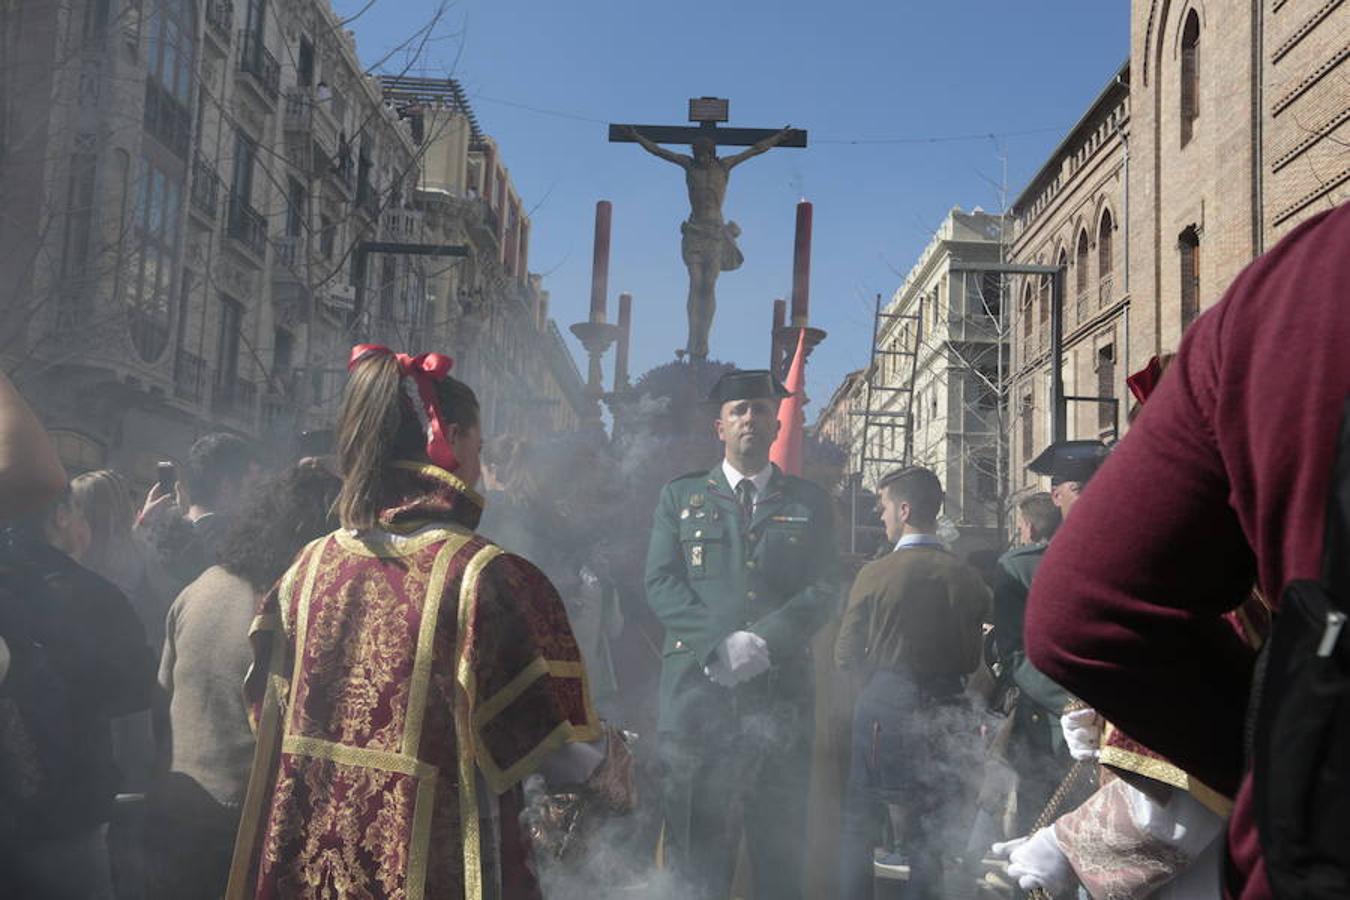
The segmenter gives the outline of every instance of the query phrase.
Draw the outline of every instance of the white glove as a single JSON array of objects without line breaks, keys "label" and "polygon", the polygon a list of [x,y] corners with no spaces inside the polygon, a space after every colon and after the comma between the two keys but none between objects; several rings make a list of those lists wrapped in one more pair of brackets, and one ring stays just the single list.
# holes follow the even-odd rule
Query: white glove
[{"label": "white glove", "polygon": [[756,677],[769,669],[770,665],[767,643],[759,636],[747,631],[737,631],[728,636],[717,649],[716,658],[705,671],[719,685],[730,687]]},{"label": "white glove", "polygon": [[1041,829],[1028,837],[1022,837],[1011,841],[994,844],[991,849],[994,855],[1008,858],[1008,875],[1015,880],[1023,891],[1043,889],[1053,897],[1069,893],[1076,881],[1075,873],[1067,857],[1060,847],[1052,825]]},{"label": "white glove", "polygon": [[1100,757],[1100,748],[1103,720],[1093,709],[1082,709],[1066,713],[1060,717],[1061,729],[1072,758],[1077,761],[1092,760]]}]

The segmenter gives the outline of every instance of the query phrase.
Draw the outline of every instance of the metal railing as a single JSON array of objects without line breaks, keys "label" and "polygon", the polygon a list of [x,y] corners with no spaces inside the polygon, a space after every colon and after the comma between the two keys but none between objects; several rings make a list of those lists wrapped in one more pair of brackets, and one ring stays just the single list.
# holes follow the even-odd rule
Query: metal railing
[{"label": "metal railing", "polygon": [[266,97],[274,103],[278,100],[280,93],[280,64],[265,46],[261,34],[243,29],[240,33],[240,50],[239,65],[240,71],[251,76],[262,90]]},{"label": "metal railing", "polygon": [[219,208],[219,198],[221,182],[213,166],[199,154],[194,158],[190,199],[194,209],[213,222],[217,219]]},{"label": "metal railing", "polygon": [[286,130],[305,131],[311,129],[314,106],[314,102],[307,92],[302,90],[292,90],[285,94],[283,109],[283,123]]},{"label": "metal railing", "polygon": [[192,121],[192,116],[187,106],[169,93],[155,76],[149,75],[146,79],[143,121],[145,129],[174,154],[186,160],[189,151]]},{"label": "metal railing", "polygon": [[204,390],[206,382],[206,368],[204,360],[199,356],[179,348],[176,352],[174,366],[174,395],[179,399],[200,403],[204,398]]},{"label": "metal railing", "polygon": [[265,255],[267,236],[266,219],[237,194],[231,194],[229,208],[228,235],[240,243],[248,250],[260,259]]},{"label": "metal railing", "polygon": [[257,398],[257,385],[250,381],[236,376],[218,379],[214,386],[213,395],[213,409],[220,412],[231,413],[244,420],[251,420]]}]

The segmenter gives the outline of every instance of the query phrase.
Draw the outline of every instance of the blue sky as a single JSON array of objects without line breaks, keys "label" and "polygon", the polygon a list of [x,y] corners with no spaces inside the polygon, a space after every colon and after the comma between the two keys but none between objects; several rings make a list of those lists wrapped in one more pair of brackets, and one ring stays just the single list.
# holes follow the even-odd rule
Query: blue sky
[{"label": "blue sky", "polygon": [[[614,203],[610,293],[611,321],[620,290],[634,294],[633,374],[671,360],[685,338],[686,273],[679,255],[679,224],[688,212],[682,172],[630,145],[608,144],[604,122],[683,124],[690,96],[730,97],[732,126],[807,128],[811,147],[773,151],[735,170],[723,213],[742,227],[743,268],[720,277],[711,355],[750,368],[766,365],[772,300],[790,293],[795,203],[803,196],[814,203],[811,323],[830,332],[808,368],[812,420],[842,376],[868,362],[873,296],[894,291],[950,207],[998,209],[1004,162],[1010,202],[1129,54],[1129,3],[1124,0],[883,0],[690,2],[676,3],[531,0],[459,0],[421,59],[418,74],[457,77],[465,86],[483,129],[495,138],[533,221],[531,269],[544,274],[554,316],[562,328],[585,317],[588,305],[594,205],[599,198]],[[380,0],[352,23],[363,60],[370,65],[428,19],[438,0]],[[357,12],[367,0],[334,0],[339,15]],[[1002,137],[931,141],[935,138],[989,134]]]}]

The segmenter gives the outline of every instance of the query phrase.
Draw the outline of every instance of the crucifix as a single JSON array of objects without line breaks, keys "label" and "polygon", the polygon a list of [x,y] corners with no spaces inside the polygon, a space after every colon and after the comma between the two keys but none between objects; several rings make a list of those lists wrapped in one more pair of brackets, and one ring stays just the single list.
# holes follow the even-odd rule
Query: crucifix
[{"label": "crucifix", "polygon": [[[705,359],[708,352],[708,339],[715,311],[715,285],[720,272],[736,270],[744,261],[735,239],[741,234],[737,223],[723,220],[722,208],[731,169],[749,159],[776,147],[806,148],[807,132],[789,127],[779,130],[718,127],[729,119],[729,99],[703,97],[689,100],[689,120],[697,126],[609,125],[609,142],[637,143],[650,153],[684,169],[692,214],[681,226],[683,260],[689,272],[687,354],[694,359]],[[720,146],[740,146],[749,148],[732,156],[718,157],[715,150]],[[692,156],[665,149],[661,144],[690,144]]]}]

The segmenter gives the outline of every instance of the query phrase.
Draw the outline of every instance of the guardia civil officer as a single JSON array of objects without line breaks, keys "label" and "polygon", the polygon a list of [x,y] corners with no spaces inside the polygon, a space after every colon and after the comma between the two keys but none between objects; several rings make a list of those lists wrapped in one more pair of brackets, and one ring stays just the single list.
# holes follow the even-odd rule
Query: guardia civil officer
[{"label": "guardia civil officer", "polygon": [[1051,492],[1031,494],[1018,504],[1021,544],[1000,557],[994,582],[993,611],[995,655],[1002,676],[1018,689],[1010,714],[1012,719],[1006,751],[1007,761],[1018,774],[1016,813],[1013,828],[1019,834],[1028,832],[1042,813],[1073,761],[1063,739],[1060,719],[1073,697],[1027,661],[1022,640],[1026,603],[1034,576],[1056,529],[1110,450],[1096,439],[1054,442],[1026,466],[1031,472],[1051,477]]},{"label": "guardia civil officer", "polygon": [[809,643],[836,607],[836,550],[830,497],[820,486],[782,472],[768,460],[778,429],[777,410],[787,390],[766,370],[727,372],[712,389],[709,401],[726,455],[715,468],[679,477],[664,487],[657,507],[646,567],[646,599],[665,627],[658,730],[664,771],[662,793],[666,860],[690,897],[728,897],[742,827],[746,838],[757,898],[800,898],[814,698]]}]

